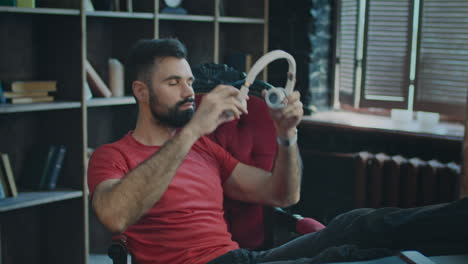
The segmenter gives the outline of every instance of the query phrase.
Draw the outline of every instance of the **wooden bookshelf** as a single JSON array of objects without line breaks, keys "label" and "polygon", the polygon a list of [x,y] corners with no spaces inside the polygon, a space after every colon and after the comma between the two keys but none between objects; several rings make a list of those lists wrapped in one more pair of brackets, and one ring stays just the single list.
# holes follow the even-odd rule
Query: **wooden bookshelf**
[{"label": "wooden bookshelf", "polygon": [[[76,8],[63,8],[60,3],[55,6],[42,6],[35,8],[0,7],[0,35],[2,39],[0,46],[0,79],[3,84],[12,81],[37,80],[57,80],[57,87],[53,102],[28,104],[0,104],[0,152],[7,153],[11,161],[13,173],[20,191],[18,196],[0,200],[0,225],[2,229],[0,233],[1,246],[0,260],[3,264],[44,262],[53,263],[86,263],[87,248],[85,241],[87,233],[85,226],[85,195],[86,189],[83,183],[84,174],[82,105],[81,100],[82,78],[81,73],[82,63],[80,30],[82,26],[80,16],[80,10]],[[58,190],[35,192],[24,192],[22,179],[27,178],[27,169],[34,161],[31,157],[37,150],[39,145],[49,146],[53,144],[65,144],[67,151],[58,181]],[[48,244],[49,249],[43,249],[42,244]]]},{"label": "wooden bookshelf", "polygon": [[256,18],[252,18],[234,17],[220,17],[219,20],[220,23],[232,23],[251,24],[258,24],[262,25],[266,22],[265,21],[264,19]]},{"label": "wooden bookshelf", "polygon": [[124,12],[104,11],[91,11],[93,12],[88,12],[85,14],[89,17],[99,17],[118,18],[139,19],[144,19],[153,20],[154,18],[154,14],[152,13],[129,12]]},{"label": "wooden bookshelf", "polygon": [[50,8],[26,8],[16,7],[0,6],[0,13],[19,13],[30,14],[51,15],[64,15],[75,16],[79,16],[80,12],[79,10],[68,9]]},{"label": "wooden bookshelf", "polygon": [[134,104],[136,103],[134,97],[130,96],[126,96],[124,97],[102,98],[94,98],[87,101],[86,103],[88,107],[111,106],[116,105],[127,105]]},{"label": "wooden bookshelf", "polygon": [[42,103],[20,104],[0,104],[0,114],[9,113],[27,112],[38,111],[59,110],[76,108],[77,109],[81,107],[81,102],[51,102],[49,103]]},{"label": "wooden bookshelf", "polygon": [[49,203],[58,202],[70,199],[79,198],[83,196],[83,192],[80,190],[71,190],[67,191],[64,190],[60,191],[55,191],[33,192],[20,192],[17,197],[9,198],[4,199],[0,200],[0,213],[8,212],[8,211],[21,209],[23,208],[35,206],[42,205]]},{"label": "wooden bookshelf", "polygon": [[[188,61],[193,66],[201,63],[216,62],[224,63],[228,54],[239,51],[251,53],[253,62],[268,51],[268,0],[210,0],[184,1],[183,6],[188,12],[184,15],[161,13],[164,5],[162,0],[146,1],[133,1],[133,12],[118,12],[101,10],[85,11],[85,0],[41,0],[38,8],[23,8],[0,6],[0,59],[0,81],[33,80],[57,80],[57,91],[54,95],[54,102],[16,105],[8,104],[0,105],[0,152],[9,153],[15,178],[19,184],[29,163],[28,153],[33,152],[37,145],[66,144],[67,151],[56,191],[20,192],[17,197],[0,200],[0,245],[0,264],[35,263],[40,259],[52,264],[59,263],[89,263],[89,255],[106,253],[110,236],[98,223],[91,212],[86,182],[87,150],[119,139],[135,126],[137,107],[130,88],[126,86],[123,97],[85,99],[85,90],[86,75],[84,69],[84,61],[89,60],[104,82],[108,83],[108,60],[113,57],[124,63],[131,46],[139,39],[176,37],[188,47]],[[22,243],[22,247],[12,246]]]},{"label": "wooden bookshelf", "polygon": [[214,21],[214,17],[213,16],[195,15],[184,15],[166,14],[159,14],[158,17],[159,20],[164,20],[183,21],[202,22],[212,22]]}]

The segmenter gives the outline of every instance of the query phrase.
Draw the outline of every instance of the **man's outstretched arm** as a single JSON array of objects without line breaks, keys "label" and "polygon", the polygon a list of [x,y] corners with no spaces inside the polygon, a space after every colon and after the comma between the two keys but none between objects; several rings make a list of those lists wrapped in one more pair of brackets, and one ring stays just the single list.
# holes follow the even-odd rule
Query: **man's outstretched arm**
[{"label": "man's outstretched arm", "polygon": [[300,96],[297,91],[287,97],[287,105],[284,109],[272,110],[270,112],[275,125],[277,135],[279,139],[277,152],[272,172],[269,172],[243,164],[238,164],[232,174],[224,184],[224,189],[227,195],[234,199],[250,202],[266,204],[273,206],[285,207],[298,202],[300,197],[300,189],[302,166],[298,147],[296,142],[297,138],[296,127],[301,120],[303,115],[302,104],[300,101]]}]

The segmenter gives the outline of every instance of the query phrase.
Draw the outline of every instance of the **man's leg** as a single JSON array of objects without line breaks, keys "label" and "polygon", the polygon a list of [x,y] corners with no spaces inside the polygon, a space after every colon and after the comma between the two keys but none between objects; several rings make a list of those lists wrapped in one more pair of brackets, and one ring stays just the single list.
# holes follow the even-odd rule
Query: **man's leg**
[{"label": "man's leg", "polygon": [[[432,255],[441,253],[454,254],[458,250],[465,250],[468,244],[468,199],[463,199],[455,202],[407,209],[389,208],[371,209],[367,208],[357,209],[340,215],[334,218],[326,228],[318,232],[302,236],[279,247],[258,253],[257,260],[265,262],[270,261],[290,260],[301,258],[311,258],[330,247],[345,245],[354,245],[361,249],[378,248],[385,248],[395,250],[419,250],[426,254]],[[439,248],[448,242],[453,242],[449,248]],[[453,245],[460,245],[460,248],[453,249]]]},{"label": "man's leg", "polygon": [[391,231],[386,223],[381,220],[383,216],[397,210],[396,208],[385,208],[379,209],[361,208],[340,215],[336,217],[328,224],[326,228],[314,233],[308,234],[297,238],[279,247],[258,253],[257,258],[260,262],[287,260],[302,258],[311,258],[316,256],[326,249],[331,247],[345,245],[355,245],[365,248],[388,248],[392,243],[386,238]]},{"label": "man's leg", "polygon": [[413,209],[408,209],[386,216],[386,221],[396,227],[394,243],[394,247],[403,250],[416,250],[430,256],[436,255],[459,254],[466,254],[468,251],[468,198],[455,201],[450,203],[426,206]]},{"label": "man's leg", "polygon": [[340,215],[334,218],[326,228],[318,232],[305,235],[276,248],[260,252],[252,252],[244,250],[246,258],[244,262],[213,262],[217,263],[255,263],[281,261],[296,260],[303,258],[315,259],[328,248],[347,245],[351,247],[355,246],[358,250],[347,255],[360,257],[361,250],[374,249],[382,257],[391,252],[384,249],[397,250],[417,250],[427,255],[454,254],[468,251],[468,198],[446,204],[441,204],[407,209],[389,208],[371,209],[367,208],[357,209]]}]

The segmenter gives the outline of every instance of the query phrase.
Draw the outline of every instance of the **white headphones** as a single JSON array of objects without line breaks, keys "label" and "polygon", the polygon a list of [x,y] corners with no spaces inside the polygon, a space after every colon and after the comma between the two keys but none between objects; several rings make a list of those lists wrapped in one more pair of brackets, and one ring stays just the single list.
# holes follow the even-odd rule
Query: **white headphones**
[{"label": "white headphones", "polygon": [[281,108],[285,106],[282,102],[286,96],[293,92],[295,83],[296,67],[296,63],[293,57],[288,53],[284,51],[280,50],[275,50],[267,53],[258,60],[256,62],[252,67],[247,76],[245,82],[242,86],[240,90],[239,98],[246,98],[250,87],[255,80],[256,76],[270,63],[278,59],[286,59],[289,65],[288,72],[287,81],[285,89],[284,88],[274,87],[269,89],[265,97],[265,100],[268,106],[273,109],[277,109]]}]

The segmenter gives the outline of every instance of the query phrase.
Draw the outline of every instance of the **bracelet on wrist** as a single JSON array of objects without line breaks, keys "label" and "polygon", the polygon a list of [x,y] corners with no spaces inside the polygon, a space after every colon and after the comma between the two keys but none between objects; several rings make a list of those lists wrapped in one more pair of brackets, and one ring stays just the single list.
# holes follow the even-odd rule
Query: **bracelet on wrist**
[{"label": "bracelet on wrist", "polygon": [[291,146],[297,143],[298,136],[297,135],[297,129],[295,129],[295,133],[293,137],[291,138],[283,138],[278,136],[277,139],[277,143],[280,145],[287,147]]}]

